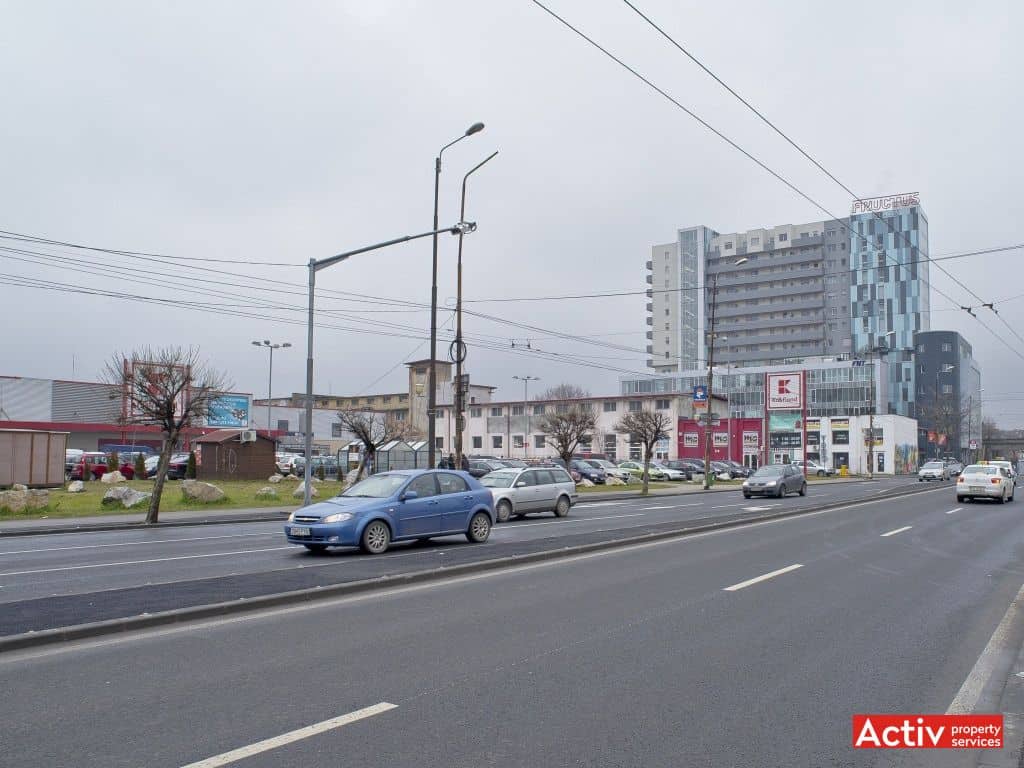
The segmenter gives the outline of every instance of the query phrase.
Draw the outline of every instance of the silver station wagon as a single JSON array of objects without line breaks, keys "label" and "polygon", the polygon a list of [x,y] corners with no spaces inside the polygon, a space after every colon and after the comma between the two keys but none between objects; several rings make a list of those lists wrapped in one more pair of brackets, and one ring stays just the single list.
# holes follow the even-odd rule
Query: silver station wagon
[{"label": "silver station wagon", "polygon": [[494,501],[497,522],[506,522],[513,516],[520,518],[531,512],[552,512],[558,517],[568,516],[572,504],[578,499],[575,483],[567,472],[559,466],[549,467],[506,468],[492,472],[479,479],[481,484],[491,491]]}]

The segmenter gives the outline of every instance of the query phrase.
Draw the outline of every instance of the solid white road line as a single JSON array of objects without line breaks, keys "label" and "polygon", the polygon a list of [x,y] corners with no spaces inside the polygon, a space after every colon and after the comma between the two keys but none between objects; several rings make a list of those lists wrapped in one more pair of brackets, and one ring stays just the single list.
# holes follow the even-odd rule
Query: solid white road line
[{"label": "solid white road line", "polygon": [[574,505],[577,508],[589,508],[596,507],[614,505],[622,502],[610,501],[602,501],[600,502],[585,502]]},{"label": "solid white road line", "polygon": [[906,526],[881,534],[881,537],[889,537],[911,529],[913,526]]},{"label": "solid white road line", "polygon": [[183,768],[216,768],[314,736],[382,713],[397,708],[397,705],[383,702],[283,734],[184,766]]},{"label": "solid white road line", "polygon": [[946,511],[945,515],[946,514],[952,514],[962,510],[960,509],[963,509],[959,507],[951,510]]},{"label": "solid white road line", "polygon": [[803,567],[803,564],[794,564],[789,566],[779,569],[745,581],[723,588],[724,591],[736,591],[742,589]]},{"label": "solid white road line", "polygon": [[1011,627],[1017,622],[1024,603],[1024,586],[1022,586],[1013,600],[993,634],[947,710],[945,714],[966,714],[974,712],[986,683],[999,668],[1005,666],[1007,659],[1015,659],[1019,650],[1013,643],[1010,634]]},{"label": "solid white road line", "polygon": [[236,539],[242,537],[281,535],[279,530],[256,533],[241,533],[226,535],[171,539],[159,539],[148,541],[140,541],[79,545],[64,547],[45,548],[7,551],[0,552],[0,556],[20,554],[40,553],[114,547],[133,546],[133,547],[172,543],[215,540],[220,539]]},{"label": "solid white road line", "polygon": [[0,573],[0,576],[14,576],[88,569],[128,565],[133,565],[184,560],[213,557],[221,557],[252,553],[258,553],[282,550],[295,549],[294,544],[289,546],[257,549],[241,550],[226,552],[201,554],[148,559],[132,561],[126,561],[69,566],[64,567],[8,572]]},{"label": "solid white road line", "polygon": [[651,510],[658,510],[671,509],[674,507],[671,505],[661,505],[657,506],[652,506],[640,508],[642,510],[648,511]]}]

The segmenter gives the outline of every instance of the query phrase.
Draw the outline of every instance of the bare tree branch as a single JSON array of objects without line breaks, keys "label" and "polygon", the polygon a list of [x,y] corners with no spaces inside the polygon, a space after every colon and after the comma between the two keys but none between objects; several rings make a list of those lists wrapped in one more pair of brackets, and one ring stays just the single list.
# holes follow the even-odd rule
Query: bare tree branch
[{"label": "bare tree branch", "polygon": [[534,400],[556,401],[554,400],[571,401],[586,398],[590,396],[590,392],[576,385],[569,383],[562,383],[549,388],[535,396]]},{"label": "bare tree branch", "polygon": [[145,347],[133,351],[130,355],[117,354],[107,362],[101,376],[106,383],[116,386],[124,405],[120,419],[121,423],[159,426],[163,436],[163,446],[145,523],[157,523],[160,501],[170,457],[184,428],[203,424],[208,416],[212,401],[231,386],[225,376],[212,368],[200,358],[198,348],[167,347],[159,348]]},{"label": "bare tree branch", "polygon": [[548,445],[554,448],[567,467],[581,442],[589,441],[596,424],[596,419],[590,404],[577,404],[563,408],[556,408],[555,412],[544,415],[539,424],[540,428],[545,434],[545,439]]},{"label": "bare tree branch", "polygon": [[645,409],[640,411],[631,411],[624,414],[616,424],[614,428],[616,432],[629,435],[631,443],[640,443],[643,447],[644,465],[642,495],[647,495],[649,487],[649,469],[655,445],[660,441],[670,438],[671,420],[667,412]]},{"label": "bare tree branch", "polygon": [[359,411],[349,409],[339,411],[338,416],[342,429],[350,432],[363,448],[363,456],[357,471],[357,480],[361,477],[368,459],[372,458],[381,447],[394,440],[407,440],[418,435],[411,422],[392,418],[382,413]]}]

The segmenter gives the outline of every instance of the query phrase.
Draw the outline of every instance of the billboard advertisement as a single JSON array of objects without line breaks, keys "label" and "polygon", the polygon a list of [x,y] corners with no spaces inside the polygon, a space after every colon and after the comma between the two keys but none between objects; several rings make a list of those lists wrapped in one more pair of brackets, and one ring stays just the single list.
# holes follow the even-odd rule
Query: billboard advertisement
[{"label": "billboard advertisement", "polygon": [[692,448],[693,447],[697,447],[699,443],[699,438],[698,433],[692,432],[688,432],[684,434],[684,447]]},{"label": "billboard advertisement", "polygon": [[250,403],[248,395],[219,395],[211,400],[207,421],[207,425],[213,427],[236,428],[244,428],[249,426],[249,415]]},{"label": "billboard advertisement", "polygon": [[760,444],[759,433],[755,431],[743,431],[743,445],[744,449],[758,449]]},{"label": "billboard advertisement", "polygon": [[766,400],[768,410],[799,410],[803,408],[803,398],[802,375],[799,371],[794,373],[766,373]]}]

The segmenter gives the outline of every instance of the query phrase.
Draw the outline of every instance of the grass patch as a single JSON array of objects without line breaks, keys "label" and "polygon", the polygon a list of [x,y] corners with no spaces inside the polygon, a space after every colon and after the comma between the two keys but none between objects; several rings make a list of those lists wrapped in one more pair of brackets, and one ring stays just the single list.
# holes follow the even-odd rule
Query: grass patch
[{"label": "grass patch", "polygon": [[[207,504],[184,500],[181,490],[181,481],[168,481],[164,485],[160,508],[160,512],[296,507],[301,506],[301,499],[294,499],[291,495],[299,483],[291,480],[284,480],[275,486],[265,480],[253,481],[216,481],[212,483],[224,491],[226,497],[220,501]],[[45,509],[14,513],[0,510],[0,520],[13,520],[51,518],[68,518],[114,514],[137,514],[146,512],[146,507],[127,510],[119,507],[105,508],[101,506],[102,496],[112,486],[94,481],[86,483],[83,493],[72,494],[63,489],[50,489],[50,505]],[[325,498],[336,494],[342,488],[338,482],[327,481],[318,485],[319,498]],[[153,480],[134,480],[125,483],[136,491],[152,492]],[[265,486],[275,487],[279,495],[277,499],[256,499],[256,492]]]}]

